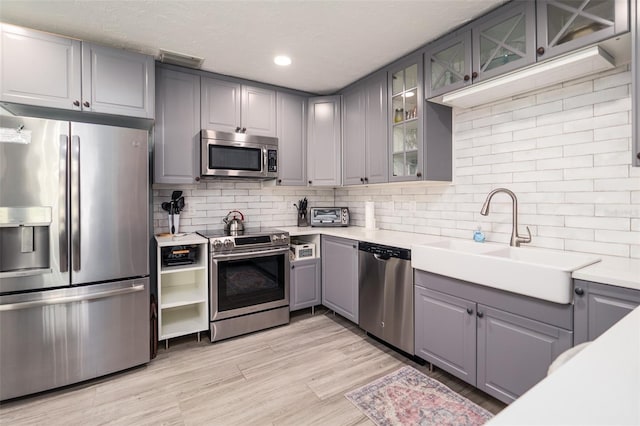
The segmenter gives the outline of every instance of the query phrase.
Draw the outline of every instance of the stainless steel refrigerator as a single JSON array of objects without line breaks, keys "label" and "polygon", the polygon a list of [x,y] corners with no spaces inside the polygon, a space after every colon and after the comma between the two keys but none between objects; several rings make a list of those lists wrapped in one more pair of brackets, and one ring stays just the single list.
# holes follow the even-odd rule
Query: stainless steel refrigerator
[{"label": "stainless steel refrigerator", "polygon": [[81,381],[149,362],[149,168],[148,131],[102,125],[11,116],[0,110],[0,401]]}]

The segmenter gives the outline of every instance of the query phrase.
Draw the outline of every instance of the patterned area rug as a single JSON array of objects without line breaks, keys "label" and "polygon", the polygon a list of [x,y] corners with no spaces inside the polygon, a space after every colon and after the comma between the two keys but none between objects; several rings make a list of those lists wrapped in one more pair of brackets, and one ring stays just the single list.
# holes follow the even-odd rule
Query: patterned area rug
[{"label": "patterned area rug", "polygon": [[358,389],[348,392],[345,396],[368,417],[379,426],[401,425],[405,426],[412,425],[482,425],[494,416],[469,400],[456,393],[446,386],[409,366],[406,366]]}]

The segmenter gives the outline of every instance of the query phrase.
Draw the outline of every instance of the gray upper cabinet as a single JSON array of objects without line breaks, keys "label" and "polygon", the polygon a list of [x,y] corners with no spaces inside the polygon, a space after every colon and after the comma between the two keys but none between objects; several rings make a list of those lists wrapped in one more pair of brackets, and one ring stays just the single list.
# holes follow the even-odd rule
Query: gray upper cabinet
[{"label": "gray upper cabinet", "polygon": [[536,59],[535,28],[535,1],[519,1],[510,3],[490,13],[473,23],[471,28],[473,49],[472,58],[473,64],[471,76],[473,82],[478,82],[521,67],[535,63]]},{"label": "gray upper cabinet", "polygon": [[123,50],[82,42],[82,104],[83,110],[88,111],[144,118],[154,118],[155,72],[155,63],[152,57]]},{"label": "gray upper cabinet", "polygon": [[341,96],[328,96],[324,97],[308,98],[307,158],[308,184],[314,186],[339,186],[341,182]]},{"label": "gray upper cabinet", "polygon": [[537,51],[539,59],[545,59],[583,47],[628,31],[629,27],[629,0],[536,0],[537,14]]},{"label": "gray upper cabinet", "polygon": [[81,41],[5,24],[1,24],[0,57],[2,64],[0,68],[0,94],[2,102],[9,102],[64,109],[81,110],[81,77],[82,56]]},{"label": "gray upper cabinet", "polygon": [[632,150],[633,160],[633,166],[640,166],[640,6],[637,1],[631,1],[631,25],[632,47],[632,61],[631,65],[632,83],[632,88],[633,92],[631,96],[632,100],[632,123],[633,129],[632,136],[634,149]]},{"label": "gray upper cabinet", "polygon": [[155,66],[153,57],[97,45],[33,30],[2,24],[1,29],[0,56],[3,64],[0,73],[1,101],[62,109],[112,114],[144,118],[154,118]]},{"label": "gray upper cabinet", "polygon": [[342,113],[343,125],[343,185],[352,185],[388,182],[387,107],[387,77],[386,72],[380,72],[360,82],[355,86],[343,93],[343,109]]},{"label": "gray upper cabinet", "polygon": [[423,131],[423,88],[422,84],[423,76],[423,58],[421,53],[406,58],[389,67],[388,72],[389,111],[388,115],[389,127],[389,182],[422,180],[423,172],[422,153]]},{"label": "gray upper cabinet", "polygon": [[640,305],[640,290],[623,288],[591,282],[576,280],[574,284],[575,297],[574,302],[574,345],[593,340],[610,328],[617,322]]},{"label": "gray upper cabinet", "polygon": [[445,37],[429,45],[425,52],[425,64],[426,98],[429,99],[471,84],[472,62],[471,33],[470,29],[468,29]]},{"label": "gray upper cabinet", "polygon": [[306,162],[306,147],[307,143],[306,126],[306,118],[307,98],[279,91],[276,96],[277,100],[277,124],[278,150],[278,173],[277,184],[285,186],[307,186]]},{"label": "gray upper cabinet", "polygon": [[239,132],[265,136],[276,136],[276,91],[249,86],[218,78],[202,77],[201,115],[202,113],[201,125],[203,129],[217,130],[228,132]]},{"label": "gray upper cabinet", "polygon": [[358,241],[334,237],[322,236],[321,241],[322,283],[322,304],[358,325],[359,320],[358,275]]},{"label": "gray upper cabinet", "polygon": [[157,114],[154,135],[154,183],[191,184],[199,181],[200,103],[200,75],[171,70],[158,66],[156,73],[156,110]]}]

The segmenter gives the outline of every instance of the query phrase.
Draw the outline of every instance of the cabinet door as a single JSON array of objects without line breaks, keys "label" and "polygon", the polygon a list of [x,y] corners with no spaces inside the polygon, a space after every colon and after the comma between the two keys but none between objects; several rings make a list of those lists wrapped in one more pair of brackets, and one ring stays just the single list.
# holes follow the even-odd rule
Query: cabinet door
[{"label": "cabinet door", "polygon": [[240,110],[241,112],[241,85],[236,83],[207,77],[201,77],[201,128],[205,129],[229,132],[235,132],[241,123]]},{"label": "cabinet door", "polygon": [[200,76],[158,67],[157,72],[156,108],[157,114],[154,135],[155,140],[154,149],[154,183],[191,184],[199,181],[200,115]]},{"label": "cabinet door", "polygon": [[631,1],[631,27],[632,49],[632,61],[631,66],[632,82],[631,87],[633,91],[631,96],[632,100],[632,117],[631,119],[633,128],[632,137],[633,148],[632,151],[632,156],[633,165],[640,167],[640,6],[637,1]]},{"label": "cabinet door", "polygon": [[155,74],[155,64],[152,57],[123,50],[82,42],[82,109],[87,111],[145,118],[154,118]]},{"label": "cabinet door", "polygon": [[72,110],[81,110],[81,41],[75,40],[5,24],[0,24],[0,99],[4,102],[11,102],[39,106]]},{"label": "cabinet door", "polygon": [[246,133],[256,135],[276,137],[276,92],[272,90],[242,85],[241,92],[242,105],[241,110],[241,124]]},{"label": "cabinet door", "polygon": [[341,129],[340,96],[309,98],[307,151],[308,183],[313,186],[339,186],[341,182]]},{"label": "cabinet door", "polygon": [[593,340],[602,334],[630,312],[640,305],[640,291],[581,281],[575,281],[574,318],[574,345]]},{"label": "cabinet door", "polygon": [[343,133],[343,185],[365,184],[365,157],[366,153],[365,144],[365,93],[363,85],[360,85],[342,94],[342,107]]},{"label": "cabinet door", "polygon": [[539,60],[545,59],[583,47],[614,36],[629,30],[629,2],[625,0],[538,0],[536,4],[537,12],[537,34],[538,56]]},{"label": "cabinet door", "polygon": [[511,2],[484,17],[472,25],[473,65],[472,78],[474,82],[481,81],[509,71],[535,63],[536,59],[535,28],[535,1]]},{"label": "cabinet door", "polygon": [[549,366],[557,356],[572,346],[572,332],[482,305],[477,306],[477,387],[491,395],[506,403],[512,402],[545,377]]},{"label": "cabinet door", "polygon": [[277,184],[282,185],[290,185],[307,186],[306,161],[306,113],[307,101],[305,97],[293,95],[287,93],[277,92],[277,113],[278,161],[278,177]]},{"label": "cabinet door", "polygon": [[425,67],[426,71],[425,76],[426,98],[429,99],[460,88],[471,83],[472,64],[471,31],[467,30],[461,33],[446,37],[429,46],[425,54]]},{"label": "cabinet door", "polygon": [[315,258],[311,259],[295,261],[291,263],[290,292],[290,311],[302,309],[317,305],[321,303],[321,279],[319,259]]},{"label": "cabinet door", "polygon": [[476,328],[475,303],[467,300],[444,294],[416,286],[415,291],[415,351],[417,356],[441,368],[471,384],[476,386]]},{"label": "cabinet door", "polygon": [[365,105],[366,129],[365,133],[366,137],[365,160],[365,183],[379,183],[388,182],[388,129],[387,125],[388,121],[388,99],[387,76],[386,72],[382,72],[368,80],[365,84]]},{"label": "cabinet door", "polygon": [[322,304],[353,322],[357,324],[359,320],[358,303],[358,244],[354,240],[323,236],[321,241],[322,263]]},{"label": "cabinet door", "polygon": [[389,162],[389,181],[409,181],[422,179],[422,166],[423,110],[422,61],[422,53],[412,56],[396,64],[389,69],[389,119],[391,123],[389,133],[390,147]]}]

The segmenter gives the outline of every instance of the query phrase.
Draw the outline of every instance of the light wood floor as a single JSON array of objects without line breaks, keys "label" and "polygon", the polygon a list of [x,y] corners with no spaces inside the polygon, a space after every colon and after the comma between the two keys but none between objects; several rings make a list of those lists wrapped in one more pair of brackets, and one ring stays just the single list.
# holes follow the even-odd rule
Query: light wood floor
[{"label": "light wood floor", "polygon": [[504,404],[439,370],[431,372],[367,336],[357,326],[321,308],[312,317],[308,310],[292,315],[292,324],[212,344],[204,337],[199,344],[194,336],[172,340],[168,351],[162,345],[157,358],[145,366],[67,388],[0,404],[0,424],[92,425],[109,424],[134,425],[144,424],[199,425],[372,425],[370,421],[344,397],[345,393],[393,371],[404,365],[412,365],[492,412],[500,412]]}]

